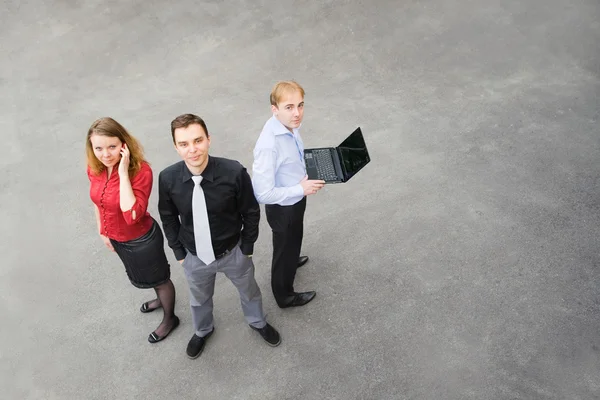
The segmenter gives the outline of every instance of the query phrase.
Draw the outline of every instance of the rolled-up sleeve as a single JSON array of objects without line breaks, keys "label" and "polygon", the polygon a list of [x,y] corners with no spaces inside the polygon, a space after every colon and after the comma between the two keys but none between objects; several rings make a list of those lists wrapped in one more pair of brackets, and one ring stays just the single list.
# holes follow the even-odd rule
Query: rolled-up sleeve
[{"label": "rolled-up sleeve", "polygon": [[153,176],[152,169],[148,166],[144,166],[133,179],[131,183],[133,193],[136,200],[132,207],[129,210],[122,212],[125,222],[129,225],[135,224],[142,219],[141,217],[145,215],[147,208],[153,184]]},{"label": "rolled-up sleeve", "polygon": [[275,177],[277,157],[276,152],[272,149],[256,149],[254,152],[254,157],[252,181],[255,196],[259,203],[266,204],[277,204],[293,197],[303,196],[304,190],[300,184],[288,187],[276,187]]}]

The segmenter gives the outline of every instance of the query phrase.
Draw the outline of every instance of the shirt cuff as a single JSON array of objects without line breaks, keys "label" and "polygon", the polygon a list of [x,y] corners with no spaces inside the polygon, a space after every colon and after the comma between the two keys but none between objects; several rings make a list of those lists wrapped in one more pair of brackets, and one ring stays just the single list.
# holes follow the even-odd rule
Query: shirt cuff
[{"label": "shirt cuff", "polygon": [[299,184],[294,186],[293,187],[294,191],[294,195],[299,197],[303,197],[304,195],[304,191],[303,187]]},{"label": "shirt cuff", "polygon": [[[133,225],[139,222],[141,216],[140,215],[139,210],[136,209],[135,204],[134,205],[130,210],[129,210],[122,212],[123,217],[127,225]],[[135,210],[135,219],[133,219],[133,213]]]},{"label": "shirt cuff", "polygon": [[252,255],[253,253],[254,244],[252,243],[241,243],[240,248],[242,252],[242,254],[247,255]]},{"label": "shirt cuff", "polygon": [[186,256],[187,254],[187,250],[186,252],[185,248],[181,247],[182,248],[177,248],[173,249],[175,257],[177,261],[183,260]]}]

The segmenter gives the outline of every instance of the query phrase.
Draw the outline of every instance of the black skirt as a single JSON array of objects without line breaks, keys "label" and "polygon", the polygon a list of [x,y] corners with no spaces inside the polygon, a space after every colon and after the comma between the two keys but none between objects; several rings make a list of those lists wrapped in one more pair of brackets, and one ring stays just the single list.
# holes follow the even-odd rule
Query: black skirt
[{"label": "black skirt", "polygon": [[160,285],[166,282],[170,279],[170,266],[167,260],[164,250],[164,240],[162,232],[155,219],[150,230],[144,235],[136,239],[125,242],[120,242],[110,239],[114,249],[124,264],[126,272],[130,281],[135,287],[142,288],[152,288]]}]

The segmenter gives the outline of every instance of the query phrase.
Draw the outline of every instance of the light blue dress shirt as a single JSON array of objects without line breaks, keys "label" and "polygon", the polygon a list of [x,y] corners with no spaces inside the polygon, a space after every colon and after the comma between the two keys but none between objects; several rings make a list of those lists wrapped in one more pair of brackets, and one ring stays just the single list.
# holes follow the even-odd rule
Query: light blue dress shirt
[{"label": "light blue dress shirt", "polygon": [[304,196],[304,191],[299,182],[306,176],[306,171],[303,154],[304,146],[298,129],[294,129],[291,133],[274,115],[266,122],[254,148],[254,156],[252,181],[256,199],[262,204],[276,204],[284,206],[292,205],[300,201]]}]

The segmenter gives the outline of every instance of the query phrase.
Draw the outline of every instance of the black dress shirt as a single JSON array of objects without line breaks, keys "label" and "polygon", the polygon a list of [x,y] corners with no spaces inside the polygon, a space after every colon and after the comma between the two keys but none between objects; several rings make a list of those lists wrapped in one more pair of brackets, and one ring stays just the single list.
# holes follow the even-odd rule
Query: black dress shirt
[{"label": "black dress shirt", "polygon": [[[241,237],[241,249],[244,255],[252,255],[254,244],[258,237],[260,209],[254,194],[250,177],[245,169],[239,162],[223,158],[209,156],[207,165],[202,175],[201,185],[205,196],[213,249],[216,257],[235,246]],[[196,256],[192,210],[192,197],[194,185],[192,175],[183,160],[163,170],[159,175],[159,197],[158,208],[164,231],[168,244],[173,250],[177,261],[186,257],[186,249]]]}]

